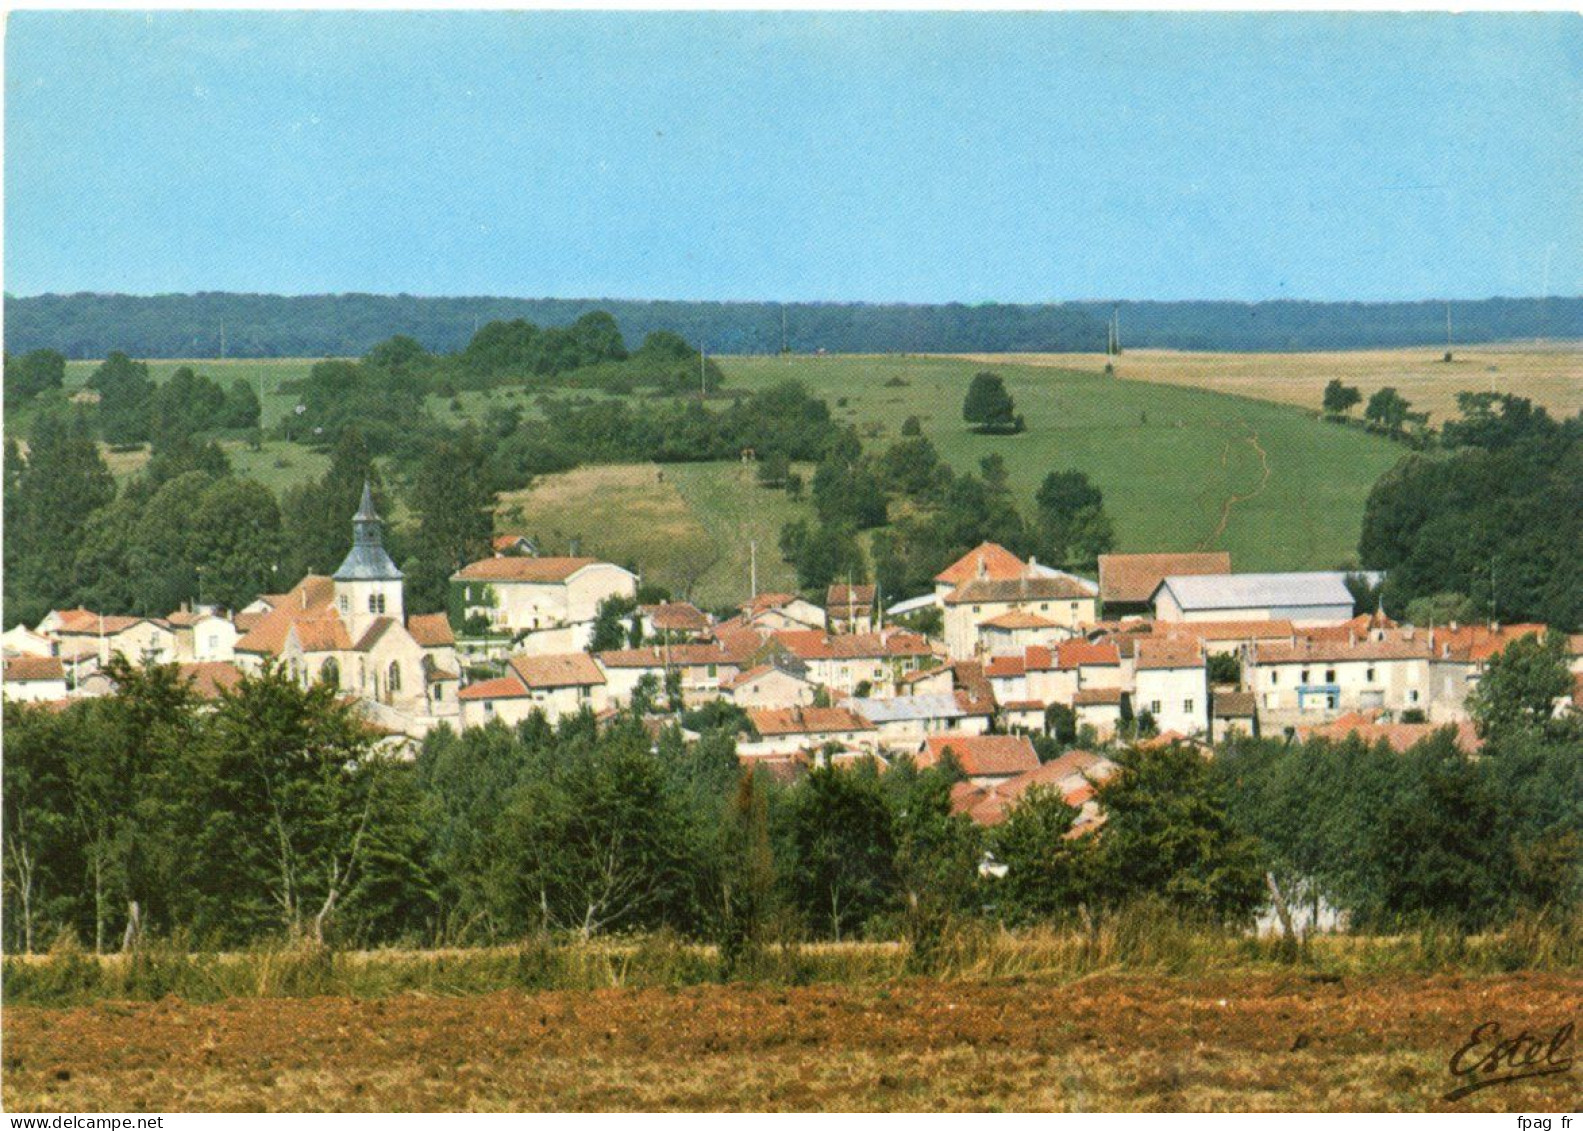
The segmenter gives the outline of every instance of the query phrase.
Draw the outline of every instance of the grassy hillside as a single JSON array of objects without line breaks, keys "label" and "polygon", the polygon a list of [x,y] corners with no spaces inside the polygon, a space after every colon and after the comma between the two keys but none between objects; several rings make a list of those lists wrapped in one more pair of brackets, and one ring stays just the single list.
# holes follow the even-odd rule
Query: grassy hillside
[{"label": "grassy hillside", "polygon": [[[1378,438],[1324,423],[1293,407],[1166,382],[1220,372],[1210,365],[1155,366],[1148,381],[1105,377],[1097,358],[975,359],[916,356],[797,356],[788,358],[720,357],[730,388],[753,389],[794,377],[828,400],[838,420],[856,424],[876,449],[896,440],[905,417],[915,414],[947,460],[966,469],[991,452],[1002,454],[1025,505],[1046,473],[1061,468],[1083,469],[1103,488],[1122,548],[1129,550],[1225,548],[1242,569],[1342,566],[1353,560],[1366,492],[1405,449]],[[501,527],[522,526],[561,549],[575,537],[586,551],[639,564],[652,579],[709,604],[732,600],[748,589],[749,541],[758,541],[760,588],[787,586],[794,579],[774,548],[781,524],[809,509],[755,485],[747,469],[727,464],[580,469],[500,500]],[[973,372],[991,366],[1003,374],[1029,426],[1025,435],[987,438],[967,432],[959,416],[962,397]],[[226,383],[239,377],[263,385],[266,425],[289,414],[293,401],[279,386],[307,374],[312,360],[152,361],[156,381],[188,363]],[[322,473],[324,457],[298,445],[272,441],[256,452],[237,442],[226,445],[237,468],[277,489]],[[1285,395],[1283,380],[1316,392],[1336,369],[1321,354],[1302,364],[1285,355],[1266,374],[1253,362],[1228,359],[1226,387],[1250,394]],[[517,389],[463,394],[457,411],[449,398],[430,397],[429,410],[449,424],[480,417],[490,405],[516,404],[535,416],[529,395]],[[111,460],[118,475],[132,475],[147,458],[143,453],[114,453]],[[72,362],[67,385],[81,386],[93,363]],[[1124,378],[1155,355],[1127,354],[1121,363]],[[1563,398],[1572,380],[1564,371],[1533,379],[1559,381]],[[26,419],[7,419],[7,431],[22,432]]]},{"label": "grassy hillside", "polygon": [[971,375],[987,365],[968,360],[930,357],[725,358],[722,363],[732,383],[751,389],[795,376],[829,399],[838,419],[856,424],[876,447],[894,442],[907,415],[915,414],[944,457],[960,468],[974,467],[985,454],[1000,453],[1007,463],[1013,487],[1028,505],[1040,481],[1051,470],[1074,468],[1086,472],[1104,492],[1121,548],[1129,551],[1229,549],[1239,570],[1340,567],[1354,560],[1364,500],[1374,481],[1403,454],[1404,448],[1379,438],[1321,422],[1287,406],[1187,388],[1116,380],[1100,373],[995,363],[1027,422],[1028,432],[1008,438],[969,433],[960,417],[961,403]]},{"label": "grassy hillside", "polygon": [[795,588],[795,574],[775,550],[779,530],[786,521],[811,513],[807,503],[792,503],[783,491],[769,491],[755,484],[752,470],[735,463],[664,465],[645,463],[587,467],[542,478],[528,489],[501,496],[497,509],[496,529],[534,534],[546,552],[565,553],[572,549],[638,567],[644,578],[708,607],[737,603],[750,591],[750,542],[758,541],[758,577],[761,590]]}]

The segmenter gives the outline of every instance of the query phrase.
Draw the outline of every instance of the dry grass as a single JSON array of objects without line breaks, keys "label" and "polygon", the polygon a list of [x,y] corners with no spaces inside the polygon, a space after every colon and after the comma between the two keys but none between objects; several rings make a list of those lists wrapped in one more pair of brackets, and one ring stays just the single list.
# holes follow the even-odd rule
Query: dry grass
[{"label": "dry grass", "polygon": [[715,555],[711,537],[693,513],[664,467],[646,463],[584,467],[539,478],[529,488],[500,495],[496,509],[497,530],[518,530],[535,535],[546,553],[567,553],[575,539],[579,554],[606,557],[621,564],[638,563],[648,578],[673,586]]},{"label": "dry grass", "polygon": [[64,1011],[12,1006],[5,1011],[4,1101],[9,1110],[840,1110],[1564,1110],[1576,1100],[1579,1076],[1572,1073],[1497,1087],[1450,1104],[1440,1098],[1455,1084],[1446,1063],[1476,1023],[1498,1019],[1506,1031],[1551,1029],[1574,1016],[1583,980],[1564,974],[1376,976],[1338,980],[1288,973],[1180,978],[1108,974],[1072,981],[1019,980],[997,983],[907,981],[865,986],[776,987],[739,985],[528,993],[516,990],[463,998],[412,994],[367,1001],[344,996],[265,1001],[104,1003]]},{"label": "dry grass", "polygon": [[[1428,348],[1300,353],[1205,353],[1159,350],[1129,350],[1116,361],[1117,376],[1124,380],[1183,385],[1319,410],[1324,386],[1334,377],[1359,388],[1365,399],[1381,387],[1393,386],[1419,410],[1428,410],[1435,425],[1456,414],[1457,392],[1498,390],[1526,397],[1562,415],[1571,415],[1583,408],[1583,346],[1575,343],[1458,346],[1450,365],[1442,361],[1443,350]],[[972,356],[975,362],[1040,366],[1103,373],[1106,358],[1097,354],[1003,354]]]}]

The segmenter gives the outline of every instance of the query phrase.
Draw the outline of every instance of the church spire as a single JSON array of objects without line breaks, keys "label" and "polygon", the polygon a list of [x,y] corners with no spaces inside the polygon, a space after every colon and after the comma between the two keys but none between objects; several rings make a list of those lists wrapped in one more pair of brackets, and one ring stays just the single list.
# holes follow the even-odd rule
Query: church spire
[{"label": "church spire", "polygon": [[366,479],[359,509],[353,517],[353,545],[349,554],[334,576],[335,580],[397,580],[403,576],[382,546],[382,522],[375,508],[370,484]]}]

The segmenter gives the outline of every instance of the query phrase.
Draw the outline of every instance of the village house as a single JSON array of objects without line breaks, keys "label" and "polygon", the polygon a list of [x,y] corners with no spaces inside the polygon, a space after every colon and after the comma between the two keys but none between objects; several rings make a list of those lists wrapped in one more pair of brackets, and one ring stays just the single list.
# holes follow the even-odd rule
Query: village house
[{"label": "village house", "polygon": [[6,658],[21,656],[52,656],[57,654],[57,644],[52,638],[34,631],[23,624],[16,624],[0,635],[0,648]]},{"label": "village house", "polygon": [[56,640],[58,655],[70,666],[84,665],[84,669],[107,664],[111,656],[118,655],[131,664],[173,662],[176,658],[176,636],[171,626],[162,619],[137,616],[108,615],[78,608],[52,611],[40,622],[36,632]]},{"label": "village house", "polygon": [[183,680],[187,681],[194,694],[203,702],[212,703],[219,699],[222,692],[235,689],[243,677],[243,672],[235,663],[228,661],[204,661],[178,664],[178,673]]},{"label": "village house", "polygon": [[1123,653],[1123,668],[1130,668],[1132,703],[1138,714],[1149,712],[1161,732],[1174,732],[1189,736],[1207,735],[1209,728],[1209,683],[1205,657],[1201,646],[1196,642],[1165,639],[1143,638],[1132,641],[1130,657]]},{"label": "village house", "polygon": [[531,557],[537,555],[537,548],[529,537],[520,533],[508,533],[496,534],[492,541],[493,552],[497,556],[516,556]]},{"label": "village house", "polygon": [[638,622],[645,639],[669,639],[673,641],[690,641],[706,637],[713,629],[713,619],[693,604],[683,601],[665,601],[658,604],[642,605],[637,610]]},{"label": "village house", "polygon": [[456,719],[459,670],[443,615],[407,618],[404,609],[404,578],[383,547],[381,520],[376,511],[367,485],[353,521],[353,547],[333,577],[307,575],[289,593],[270,599],[268,608],[235,644],[235,659],[243,671],[256,672],[268,662],[283,663],[303,684],[320,679],[359,699],[365,714],[388,730],[420,735],[440,720]]},{"label": "village house", "polygon": [[719,689],[721,697],[742,708],[785,708],[811,705],[816,698],[817,688],[807,677],[805,667],[795,660],[776,657],[778,662],[760,664],[720,682]]},{"label": "village house", "polygon": [[172,629],[174,640],[174,658],[181,663],[201,663],[233,660],[239,634],[234,623],[213,606],[201,606],[195,609],[184,607],[165,619]]},{"label": "village house", "polygon": [[1069,576],[1048,577],[1026,574],[1008,579],[977,578],[963,584],[944,597],[945,642],[950,655],[958,660],[983,655],[979,632],[980,625],[1012,613],[1033,614],[1050,625],[1039,632],[1044,639],[1069,638],[1078,634],[1080,627],[1093,621],[1096,615],[1096,596],[1091,585]]},{"label": "village house", "polygon": [[990,827],[1003,823],[1018,803],[1036,786],[1059,793],[1065,803],[1078,811],[1069,834],[1090,831],[1102,821],[1096,798],[1098,788],[1117,774],[1120,768],[1114,761],[1085,750],[1071,750],[1050,761],[1016,776],[988,786],[978,786],[965,782],[959,783],[952,793],[952,812],[966,815],[977,824]]},{"label": "village house", "polygon": [[65,667],[57,656],[19,656],[3,660],[3,698],[11,702],[53,702],[65,699],[68,693]]},{"label": "village house", "polygon": [[928,735],[947,733],[981,735],[989,729],[991,718],[989,711],[960,692],[881,698],[853,697],[843,704],[874,726],[880,746],[913,749]]},{"label": "village house", "polygon": [[598,714],[607,707],[605,673],[589,654],[578,652],[556,655],[515,655],[508,660],[505,676],[470,684],[459,692],[461,727],[483,726],[496,719],[508,725],[520,723],[538,710],[552,723],[586,709]]},{"label": "village house", "polygon": [[1257,573],[1223,575],[1174,575],[1163,578],[1151,597],[1156,621],[1288,620],[1298,628],[1342,623],[1353,618],[1354,599],[1346,584],[1346,575],[1339,572]]},{"label": "village house", "polygon": [[1295,636],[1285,641],[1260,643],[1249,649],[1243,672],[1244,686],[1255,694],[1262,725],[1279,727],[1360,710],[1382,709],[1397,712],[1429,709],[1431,643],[1429,634],[1409,628],[1378,637],[1338,639]]},{"label": "village house", "polygon": [[799,707],[781,709],[757,708],[748,710],[748,717],[759,737],[738,742],[738,754],[746,761],[765,755],[786,755],[797,751],[816,750],[828,744],[836,744],[845,749],[859,748],[872,749],[877,742],[877,732],[869,722],[846,707]]},{"label": "village house", "polygon": [[1466,720],[1453,724],[1388,722],[1377,711],[1351,712],[1325,723],[1297,726],[1295,734],[1301,740],[1322,739],[1338,742],[1355,737],[1371,747],[1383,741],[1395,752],[1401,753],[1442,731],[1450,731],[1458,748],[1467,754],[1477,754],[1483,745],[1472,722]]},{"label": "village house", "polygon": [[920,769],[927,769],[939,764],[949,751],[969,781],[982,788],[992,787],[1038,767],[1040,763],[1032,742],[1024,735],[973,735],[957,733],[928,737],[920,746],[916,755],[916,763]]},{"label": "village house", "polygon": [[812,630],[822,632],[826,630],[827,620],[825,610],[798,595],[783,593],[761,593],[741,605],[741,624],[763,632],[797,631]]},{"label": "village house", "polygon": [[866,683],[866,694],[879,697],[894,695],[899,679],[934,659],[934,649],[925,637],[904,629],[885,629],[880,631],[832,636],[820,631],[782,631],[772,634],[769,643],[805,665],[810,681],[834,691],[856,696]]},{"label": "village house", "polygon": [[639,682],[646,676],[651,676],[659,693],[663,695],[667,673],[676,672],[687,706],[698,706],[719,696],[722,684],[760,663],[757,655],[764,646],[764,640],[752,630],[722,626],[710,641],[678,644],[673,643],[598,652],[596,656],[608,679],[607,697],[612,704],[628,703]]},{"label": "village house", "polygon": [[1006,612],[977,624],[976,653],[986,656],[1020,654],[1030,646],[1051,645],[1070,637],[1071,630],[1062,627],[1052,620],[1034,613],[1019,609]]},{"label": "village house", "polygon": [[827,623],[832,633],[864,633],[874,630],[876,587],[872,585],[855,585],[837,584],[829,586],[826,596],[825,610]]},{"label": "village house", "polygon": [[936,694],[951,691],[956,687],[955,674],[950,666],[940,665],[931,667],[926,666],[904,674],[896,681],[896,694],[900,696]]},{"label": "village house", "polygon": [[464,620],[482,616],[496,632],[510,632],[523,638],[519,650],[541,653],[587,650],[600,604],[610,597],[635,598],[637,587],[637,576],[620,566],[586,557],[543,557],[497,556],[470,563],[451,576],[452,588],[457,591]]},{"label": "village house", "polygon": [[1105,617],[1115,619],[1129,616],[1153,614],[1152,598],[1161,581],[1168,576],[1225,575],[1231,572],[1230,554],[1223,552],[1187,553],[1107,554],[1098,557],[1099,593]]},{"label": "village house", "polygon": [[1254,692],[1211,689],[1211,741],[1218,741],[1236,736],[1258,737],[1260,733],[1257,709],[1257,696]]},{"label": "village house", "polygon": [[1096,687],[1077,691],[1071,703],[1079,730],[1085,727],[1092,728],[1096,741],[1105,742],[1114,738],[1131,704],[1130,693],[1119,687]]},{"label": "village house", "polygon": [[1436,627],[1429,630],[1430,659],[1428,696],[1429,700],[1428,717],[1433,722],[1458,722],[1468,718],[1468,699],[1477,687],[1490,660],[1504,651],[1509,644],[1525,636],[1545,634],[1548,630],[1543,624],[1526,623],[1507,625],[1473,624]]}]

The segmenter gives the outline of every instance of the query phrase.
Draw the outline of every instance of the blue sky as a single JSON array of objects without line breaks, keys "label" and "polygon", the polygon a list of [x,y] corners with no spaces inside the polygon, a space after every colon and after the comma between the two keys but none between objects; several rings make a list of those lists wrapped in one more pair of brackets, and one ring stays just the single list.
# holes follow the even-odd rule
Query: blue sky
[{"label": "blue sky", "polygon": [[6,292],[219,290],[593,297],[979,302],[1093,298],[1370,299],[1583,293],[1583,19],[1566,15],[1292,15],[661,13],[20,13],[10,16],[6,49]]}]

